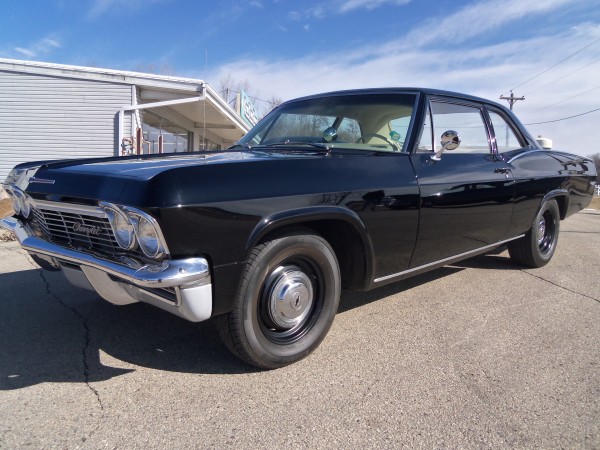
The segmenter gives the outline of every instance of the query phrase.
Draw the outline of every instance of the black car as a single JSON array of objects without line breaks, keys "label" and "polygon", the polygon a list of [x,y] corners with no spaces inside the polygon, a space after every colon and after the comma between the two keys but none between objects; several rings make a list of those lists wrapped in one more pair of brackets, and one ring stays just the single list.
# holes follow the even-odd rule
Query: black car
[{"label": "black car", "polygon": [[16,166],[3,185],[12,197],[16,216],[2,220],[2,225],[13,230],[24,248],[44,270],[61,270],[72,284],[96,290],[100,296],[115,304],[146,302],[194,322],[215,317],[225,344],[244,361],[262,368],[277,368],[294,362],[310,354],[324,338],[337,312],[341,289],[368,290],[506,245],[515,264],[536,268],[549,263],[557,244],[561,220],[589,205],[597,176],[593,162],[578,155],[542,150],[510,111],[498,104],[475,97],[433,90],[396,88],[336,92],[288,101],[273,111],[228,151],[28,163]]}]

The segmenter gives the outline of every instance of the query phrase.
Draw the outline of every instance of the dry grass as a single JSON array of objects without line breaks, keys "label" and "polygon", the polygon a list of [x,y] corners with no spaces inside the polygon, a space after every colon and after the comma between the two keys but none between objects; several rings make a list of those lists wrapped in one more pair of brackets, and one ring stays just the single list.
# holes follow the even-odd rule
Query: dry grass
[{"label": "dry grass", "polygon": [[5,198],[1,200],[0,201],[0,219],[10,216],[14,214],[14,211],[12,207],[12,203],[10,199],[9,198]]},{"label": "dry grass", "polygon": [[589,204],[589,208],[595,209],[600,211],[600,196],[594,196],[590,205]]},{"label": "dry grass", "polygon": [[[8,198],[4,198],[0,200],[0,219],[13,215],[14,213],[11,200]],[[0,242],[6,242],[15,240],[14,234],[4,229],[0,228]]]}]

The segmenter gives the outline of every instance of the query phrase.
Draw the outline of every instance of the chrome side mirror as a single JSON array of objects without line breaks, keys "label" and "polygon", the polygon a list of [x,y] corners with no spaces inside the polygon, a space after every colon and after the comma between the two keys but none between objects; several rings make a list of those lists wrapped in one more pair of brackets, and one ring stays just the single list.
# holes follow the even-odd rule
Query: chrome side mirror
[{"label": "chrome side mirror", "polygon": [[461,142],[458,132],[451,130],[447,130],[442,134],[440,144],[441,142],[441,149],[436,152],[430,159],[437,161],[441,160],[441,156],[444,151],[447,150],[449,151],[454,150],[460,146]]},{"label": "chrome side mirror", "polygon": [[337,129],[333,127],[329,127],[323,131],[323,138],[325,142],[329,143],[334,141],[338,139]]}]

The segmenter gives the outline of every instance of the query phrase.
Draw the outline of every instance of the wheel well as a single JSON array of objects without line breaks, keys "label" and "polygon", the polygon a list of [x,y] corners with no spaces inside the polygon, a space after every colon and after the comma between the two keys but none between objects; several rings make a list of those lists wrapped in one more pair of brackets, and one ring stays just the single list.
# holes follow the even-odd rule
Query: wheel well
[{"label": "wheel well", "polygon": [[350,224],[342,220],[328,219],[295,223],[286,225],[271,231],[259,241],[264,242],[288,232],[300,229],[308,229],[324,238],[331,246],[339,263],[342,285],[344,289],[362,289],[367,285],[368,279],[367,275],[368,271],[368,265],[367,258],[368,252],[360,235]]},{"label": "wheel well", "polygon": [[552,199],[556,201],[559,209],[560,218],[561,220],[565,219],[567,213],[568,205],[568,197],[564,195],[559,195],[552,198]]}]

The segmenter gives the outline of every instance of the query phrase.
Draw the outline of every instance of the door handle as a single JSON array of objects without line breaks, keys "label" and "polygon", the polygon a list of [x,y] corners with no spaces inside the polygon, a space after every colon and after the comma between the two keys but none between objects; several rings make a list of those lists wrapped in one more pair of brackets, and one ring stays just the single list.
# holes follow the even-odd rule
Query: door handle
[{"label": "door handle", "polygon": [[501,173],[505,175],[507,179],[508,177],[509,179],[509,174],[511,173],[511,169],[508,167],[504,167],[502,168],[496,168],[494,171],[494,173],[498,173],[499,174]]}]

